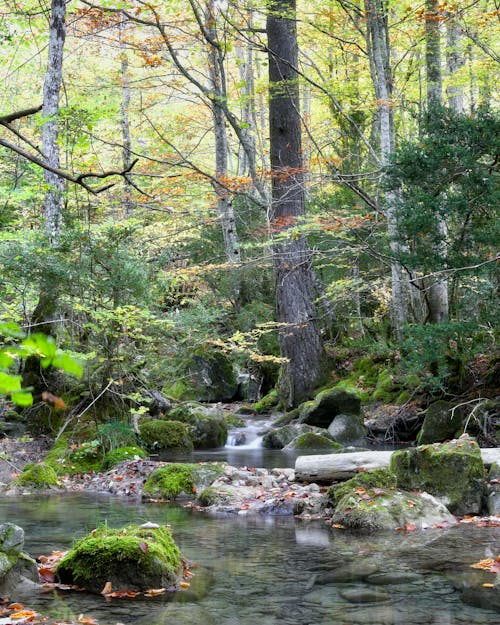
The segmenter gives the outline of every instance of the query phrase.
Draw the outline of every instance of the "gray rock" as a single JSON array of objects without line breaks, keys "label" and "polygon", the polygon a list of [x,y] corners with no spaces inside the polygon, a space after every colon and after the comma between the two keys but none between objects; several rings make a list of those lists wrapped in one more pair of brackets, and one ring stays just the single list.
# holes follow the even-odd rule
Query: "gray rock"
[{"label": "gray rock", "polygon": [[329,426],[328,431],[336,442],[346,445],[351,444],[359,443],[363,441],[366,435],[366,429],[364,426],[360,417],[356,415],[338,414]]},{"label": "gray rock", "polygon": [[454,438],[461,428],[463,420],[463,411],[459,408],[453,410],[453,404],[440,400],[430,405],[427,409],[422,427],[417,437],[417,444],[426,444],[436,442],[442,442]]},{"label": "gray rock", "polygon": [[22,552],[24,545],[24,530],[20,527],[11,523],[5,523],[0,526],[0,552],[18,553]]},{"label": "gray rock", "polygon": [[342,589],[339,594],[346,600],[351,603],[358,604],[387,602],[391,597],[385,592],[375,589],[369,589],[365,587],[361,587],[357,588]]}]

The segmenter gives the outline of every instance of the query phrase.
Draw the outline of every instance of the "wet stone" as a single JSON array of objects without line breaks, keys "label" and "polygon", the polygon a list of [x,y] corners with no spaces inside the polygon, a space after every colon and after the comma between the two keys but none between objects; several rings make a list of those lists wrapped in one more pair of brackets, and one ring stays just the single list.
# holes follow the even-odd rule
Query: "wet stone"
[{"label": "wet stone", "polygon": [[349,583],[355,581],[364,579],[371,575],[376,573],[379,570],[377,565],[370,563],[353,563],[353,564],[327,572],[318,574],[315,583],[317,585],[322,585],[338,583]]},{"label": "wet stone", "polygon": [[349,588],[340,590],[340,596],[349,602],[354,604],[377,603],[386,602],[390,600],[390,595],[387,593],[378,589],[372,589],[364,587],[357,588]]},{"label": "wet stone", "polygon": [[404,571],[394,571],[390,572],[383,572],[368,576],[367,581],[368,583],[378,585],[408,585],[416,583],[423,583],[422,577],[415,573]]}]

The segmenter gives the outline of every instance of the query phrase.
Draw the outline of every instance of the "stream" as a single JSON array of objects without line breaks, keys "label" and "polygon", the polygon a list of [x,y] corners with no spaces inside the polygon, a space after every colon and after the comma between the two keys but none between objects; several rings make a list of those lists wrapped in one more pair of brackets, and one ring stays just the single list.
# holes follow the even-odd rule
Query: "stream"
[{"label": "stream", "polygon": [[217,518],[194,513],[176,505],[143,504],[108,496],[63,494],[50,496],[32,496],[0,499],[0,522],[13,521],[26,529],[26,551],[35,556],[70,546],[75,538],[104,523],[116,527],[131,523],[150,521],[171,524],[175,538],[183,553],[193,564],[191,568],[195,573],[189,589],[153,599],[107,599],[86,593],[62,592],[12,597],[53,618],[78,618],[79,614],[91,615],[102,625],[130,624],[139,625],[334,625],[463,625],[500,624],[500,612],[490,609],[487,592],[480,588],[471,600],[480,607],[469,605],[470,597],[463,596],[463,589],[478,576],[494,576],[471,568],[470,564],[497,552],[500,530],[463,525],[451,529],[399,534],[392,533],[363,536],[329,528],[321,523],[304,523],[289,517],[236,516]]}]

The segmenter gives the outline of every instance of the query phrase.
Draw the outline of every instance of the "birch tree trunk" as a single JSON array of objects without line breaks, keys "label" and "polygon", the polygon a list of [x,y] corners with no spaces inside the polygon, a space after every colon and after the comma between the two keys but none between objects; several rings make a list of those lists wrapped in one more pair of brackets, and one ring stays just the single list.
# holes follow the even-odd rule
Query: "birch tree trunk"
[{"label": "birch tree trunk", "polygon": [[[42,129],[42,151],[48,164],[58,169],[60,164],[58,140],[59,132],[58,120],[60,91],[62,79],[63,51],[66,33],[66,0],[52,0],[48,52],[48,60],[43,89],[43,103],[42,114],[44,121]],[[47,189],[45,199],[44,212],[47,236],[51,247],[57,247],[60,237],[62,222],[64,183],[63,179],[44,168],[44,181]]]},{"label": "birch tree trunk", "polygon": [[[384,0],[365,0],[365,9],[367,24],[367,45],[369,53],[371,74],[378,106],[377,114],[379,130],[381,157],[381,163],[384,167],[389,164],[391,156],[394,151],[395,141],[394,122],[392,109],[393,103],[392,99],[393,79],[392,75],[387,11]],[[411,288],[409,277],[398,260],[403,250],[398,223],[397,208],[400,195],[398,189],[387,191],[385,195],[385,206],[388,228],[390,247],[393,259],[391,263],[392,309],[392,319],[395,332],[398,337],[403,325],[409,321],[410,292]]]},{"label": "birch tree trunk", "polygon": [[[441,45],[439,21],[440,14],[438,8],[439,0],[426,0],[425,24],[426,28],[426,61],[427,83],[427,105],[429,112],[442,105]],[[440,323],[448,320],[448,286],[446,277],[431,277],[428,281],[427,289],[428,319],[431,323]],[[436,234],[434,248],[434,253],[444,264],[447,254],[447,224],[444,216],[436,213],[435,218]]]},{"label": "birch tree trunk", "polygon": [[[119,39],[121,66],[121,77],[122,87],[121,92],[122,96],[120,109],[121,117],[120,121],[122,138],[122,156],[123,170],[127,171],[130,167],[132,161],[131,152],[131,139],[129,113],[130,101],[130,81],[128,73],[128,59],[126,45],[124,38],[126,22],[125,15],[119,25]],[[124,179],[123,200],[124,212],[127,218],[132,216],[134,206],[132,198],[132,186],[126,176]]]},{"label": "birch tree trunk", "polygon": [[269,63],[269,95],[270,156],[272,183],[272,214],[271,227],[275,234],[273,245],[273,263],[275,278],[277,317],[280,324],[279,337],[281,356],[286,359],[280,374],[279,393],[286,406],[296,405],[305,399],[319,382],[322,371],[323,349],[314,301],[314,284],[310,252],[306,238],[290,229],[305,212],[298,75],[297,70],[298,55],[295,0],[271,0],[268,5],[267,28]]},{"label": "birch tree trunk", "polygon": [[464,98],[464,87],[457,82],[457,75],[462,67],[466,64],[463,53],[463,41],[459,26],[451,15],[447,27],[447,51],[446,53],[447,67],[450,83],[447,88],[448,104],[452,109],[461,114],[465,113]]},{"label": "birch tree trunk", "polygon": [[208,61],[211,91],[212,91],[211,105],[214,124],[215,150],[215,179],[214,188],[217,199],[217,208],[222,230],[224,245],[224,249],[227,259],[231,263],[240,263],[240,248],[231,196],[227,187],[228,165],[228,155],[229,149],[227,132],[225,123],[226,119],[223,103],[227,101],[226,85],[223,52],[221,47],[217,40],[215,8],[215,1],[209,0],[206,6],[206,20],[205,25],[207,37],[210,43],[208,50]]}]

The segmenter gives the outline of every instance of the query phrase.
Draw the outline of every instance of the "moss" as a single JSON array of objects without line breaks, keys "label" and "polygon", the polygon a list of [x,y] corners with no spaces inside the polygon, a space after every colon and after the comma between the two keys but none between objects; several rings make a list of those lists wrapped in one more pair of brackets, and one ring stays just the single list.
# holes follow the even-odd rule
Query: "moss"
[{"label": "moss", "polygon": [[149,588],[169,586],[177,581],[182,566],[180,553],[168,527],[144,528],[136,526],[129,526],[121,529],[99,528],[78,541],[58,565],[56,574],[62,583],[75,584],[92,592],[100,592],[107,582],[111,582],[114,590],[122,589],[145,590]]},{"label": "moss", "polygon": [[390,468],[396,475],[398,487],[410,490],[421,490],[445,499],[448,507],[453,514],[466,514],[470,512],[478,512],[481,504],[482,484],[485,477],[485,470],[482,460],[479,447],[475,441],[469,437],[462,438],[443,444],[422,445],[416,448],[398,450],[391,455]]},{"label": "moss", "polygon": [[174,500],[183,493],[190,495],[196,492],[200,486],[205,486],[211,483],[223,473],[223,466],[217,463],[211,464],[182,464],[174,463],[156,469],[150,474],[145,483],[143,489],[143,498],[150,499]]},{"label": "moss", "polygon": [[370,393],[367,391],[359,388],[356,384],[357,380],[346,379],[339,382],[332,388],[348,393],[357,397],[362,403],[367,403],[370,399]]},{"label": "moss", "polygon": [[238,408],[236,412],[225,412],[223,417],[228,427],[236,428],[237,427],[245,427],[245,420],[240,416],[245,414],[249,415],[253,415],[254,413],[253,409],[250,409],[249,412],[241,411]]},{"label": "moss", "polygon": [[378,376],[375,390],[372,395],[372,399],[386,403],[393,402],[399,391],[399,386],[395,381],[392,373],[389,369],[385,369],[380,372]]},{"label": "moss", "polygon": [[348,495],[352,495],[356,491],[360,489],[378,489],[387,490],[396,488],[396,477],[390,470],[383,468],[359,473],[352,478],[340,484],[330,486],[327,491],[327,498],[336,506],[342,498]]},{"label": "moss", "polygon": [[190,435],[190,430],[187,424],[177,421],[172,421],[151,419],[144,421],[140,424],[140,437],[149,448],[169,449],[187,451],[193,451],[193,442]]},{"label": "moss", "polygon": [[147,453],[142,448],[135,446],[128,446],[126,447],[120,447],[109,452],[105,455],[103,464],[106,469],[108,469],[121,462],[126,460],[130,460],[140,458],[147,458]]},{"label": "moss", "polygon": [[304,449],[319,449],[338,450],[342,449],[342,445],[333,441],[325,436],[312,432],[308,432],[298,436],[288,444],[286,448],[299,450]]},{"label": "moss", "polygon": [[200,506],[204,507],[208,507],[213,505],[217,503],[220,498],[218,493],[216,489],[209,487],[202,490],[197,496],[197,502]]},{"label": "moss", "polygon": [[273,424],[274,427],[284,426],[290,424],[294,420],[298,418],[300,414],[299,408],[297,408],[285,413],[278,418]]},{"label": "moss", "polygon": [[260,400],[253,405],[254,411],[260,414],[264,413],[269,412],[278,405],[279,401],[278,393],[274,388],[266,395]]},{"label": "moss", "polygon": [[180,400],[188,393],[188,387],[183,381],[179,380],[172,384],[162,388],[162,392],[166,397],[171,398],[176,400]]},{"label": "moss", "polygon": [[396,405],[402,405],[406,403],[410,398],[410,394],[409,392],[405,390],[400,393],[397,397],[395,401]]},{"label": "moss", "polygon": [[15,483],[21,486],[28,486],[34,488],[46,488],[52,486],[56,486],[59,484],[57,475],[52,467],[44,463],[37,464],[31,464],[25,465],[22,473],[15,481]]}]

